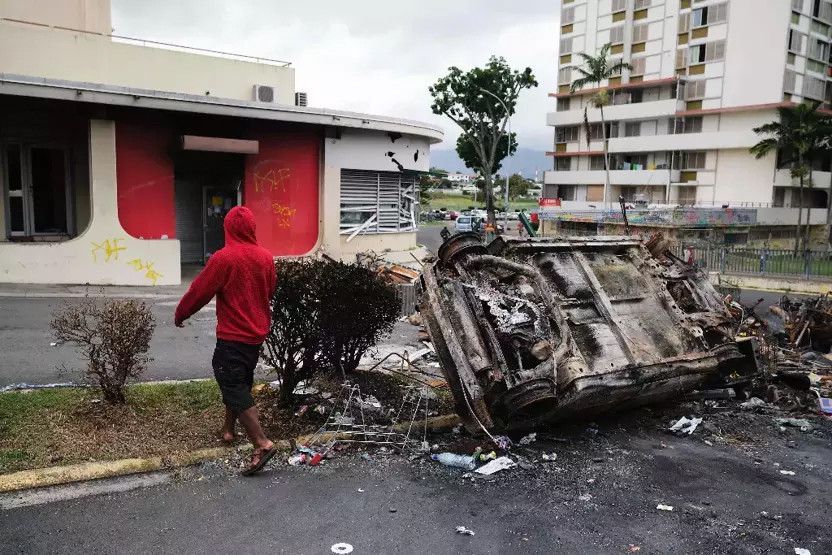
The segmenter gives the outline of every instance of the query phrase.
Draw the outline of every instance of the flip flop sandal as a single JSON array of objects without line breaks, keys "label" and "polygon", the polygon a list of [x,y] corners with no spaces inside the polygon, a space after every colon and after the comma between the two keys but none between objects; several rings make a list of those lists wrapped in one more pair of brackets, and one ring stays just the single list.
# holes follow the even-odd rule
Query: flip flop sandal
[{"label": "flip flop sandal", "polygon": [[258,449],[253,453],[253,457],[259,455],[257,462],[252,464],[242,472],[242,476],[250,476],[260,471],[277,452],[277,448],[273,447],[271,449],[263,450]]}]

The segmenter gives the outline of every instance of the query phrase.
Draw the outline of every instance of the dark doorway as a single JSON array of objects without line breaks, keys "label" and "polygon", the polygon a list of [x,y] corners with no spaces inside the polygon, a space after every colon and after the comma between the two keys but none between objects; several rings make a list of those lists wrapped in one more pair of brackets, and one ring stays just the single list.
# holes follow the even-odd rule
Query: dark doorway
[{"label": "dark doorway", "polygon": [[182,264],[204,263],[215,252],[224,246],[223,222],[226,214],[235,206],[239,204],[244,172],[244,155],[207,152],[178,152],[175,158],[175,193],[176,233],[180,243],[180,256]]}]

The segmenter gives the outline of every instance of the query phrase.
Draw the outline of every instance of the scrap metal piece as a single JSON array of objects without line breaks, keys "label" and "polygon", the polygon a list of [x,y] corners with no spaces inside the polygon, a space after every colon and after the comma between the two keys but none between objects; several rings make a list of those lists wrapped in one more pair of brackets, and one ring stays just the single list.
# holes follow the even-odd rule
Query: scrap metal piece
[{"label": "scrap metal piece", "polygon": [[516,239],[500,237],[486,247],[477,234],[469,233],[450,236],[439,250],[439,259],[426,267],[422,277],[421,312],[464,424],[470,431],[524,428],[585,414],[660,401],[715,383],[749,363],[735,340],[736,326],[731,314],[706,277],[668,252],[660,239],[643,245],[637,237],[571,237]]}]

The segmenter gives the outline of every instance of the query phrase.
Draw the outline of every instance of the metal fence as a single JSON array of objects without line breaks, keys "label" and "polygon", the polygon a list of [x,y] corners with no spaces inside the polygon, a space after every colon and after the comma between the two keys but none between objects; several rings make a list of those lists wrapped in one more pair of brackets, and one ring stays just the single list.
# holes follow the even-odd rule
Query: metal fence
[{"label": "metal fence", "polygon": [[408,284],[399,284],[396,286],[398,295],[401,303],[401,316],[407,317],[415,313],[416,309],[417,296],[416,293],[416,283],[410,283]]},{"label": "metal fence", "polygon": [[[737,248],[713,246],[715,247],[693,247],[693,260],[695,265],[705,271],[716,271],[727,274],[787,275],[809,277],[832,277],[832,252],[810,251],[801,252],[795,256],[793,250]],[[672,249],[673,253],[686,262],[689,258],[688,246],[678,245]]]}]

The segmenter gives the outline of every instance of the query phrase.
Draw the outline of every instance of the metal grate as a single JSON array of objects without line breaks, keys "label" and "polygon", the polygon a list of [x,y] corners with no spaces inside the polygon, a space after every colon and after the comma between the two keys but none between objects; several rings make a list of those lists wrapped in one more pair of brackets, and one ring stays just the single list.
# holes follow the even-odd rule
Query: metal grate
[{"label": "metal grate", "polygon": [[341,234],[350,235],[348,241],[361,233],[391,233],[416,231],[415,205],[417,204],[418,178],[414,173],[377,172],[354,170],[342,170],[340,203],[341,207]]}]

